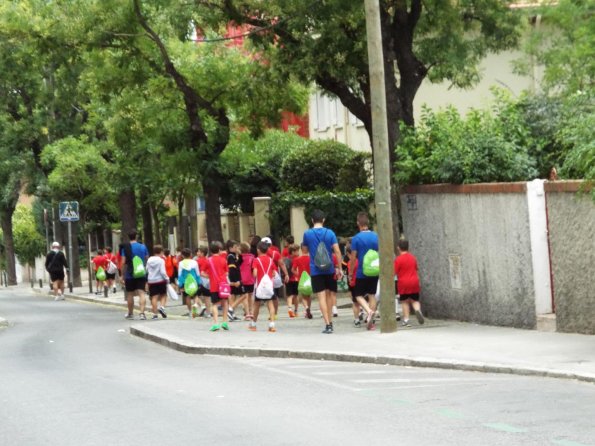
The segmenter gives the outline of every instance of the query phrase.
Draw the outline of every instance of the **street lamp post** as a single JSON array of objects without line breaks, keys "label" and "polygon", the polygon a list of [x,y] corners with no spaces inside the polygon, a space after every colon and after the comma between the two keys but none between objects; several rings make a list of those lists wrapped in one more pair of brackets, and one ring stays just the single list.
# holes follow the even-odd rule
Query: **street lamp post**
[{"label": "street lamp post", "polygon": [[389,150],[394,149],[389,147],[388,138],[388,128],[386,108],[385,77],[380,15],[379,0],[365,0],[368,55],[372,112],[375,202],[379,242],[380,272],[380,287],[381,333],[389,333],[397,330],[396,317],[393,261],[395,253],[394,248],[392,213],[390,186],[390,171]]}]

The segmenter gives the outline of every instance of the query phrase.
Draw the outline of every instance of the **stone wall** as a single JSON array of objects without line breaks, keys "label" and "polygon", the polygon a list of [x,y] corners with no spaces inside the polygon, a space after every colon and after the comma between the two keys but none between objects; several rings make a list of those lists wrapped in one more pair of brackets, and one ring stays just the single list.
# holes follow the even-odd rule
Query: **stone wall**
[{"label": "stone wall", "polygon": [[453,186],[445,185],[411,187],[402,194],[402,211],[405,236],[410,240],[410,250],[418,259],[422,289],[422,304],[428,316],[520,328],[535,328],[536,316],[526,183],[509,183]]},{"label": "stone wall", "polygon": [[553,283],[556,310],[557,331],[595,334],[595,204],[589,194],[577,193],[580,183],[564,182],[546,183],[547,202]]}]

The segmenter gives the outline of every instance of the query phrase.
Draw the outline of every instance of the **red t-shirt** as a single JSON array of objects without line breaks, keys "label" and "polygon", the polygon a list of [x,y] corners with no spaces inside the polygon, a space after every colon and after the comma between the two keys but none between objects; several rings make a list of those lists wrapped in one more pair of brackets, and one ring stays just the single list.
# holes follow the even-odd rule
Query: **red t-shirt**
[{"label": "red t-shirt", "polygon": [[310,275],[310,255],[303,255],[292,258],[292,269],[296,270],[295,278],[299,281],[302,274],[305,270]]},{"label": "red t-shirt", "polygon": [[290,258],[289,251],[288,247],[286,247],[282,249],[281,256],[284,258]]},{"label": "red t-shirt", "polygon": [[398,280],[398,292],[400,295],[409,294],[415,294],[420,292],[420,287],[416,257],[408,252],[405,252],[396,257],[394,264],[394,270]]},{"label": "red t-shirt", "polygon": [[299,279],[300,277],[293,273],[294,264],[294,260],[299,258],[299,256],[295,255],[288,258],[291,260],[291,265],[288,271],[289,275],[289,281],[292,282],[299,282]]},{"label": "red t-shirt", "polygon": [[272,267],[270,268],[274,271],[278,271],[278,263],[281,259],[281,255],[279,251],[276,247],[272,246],[267,250],[267,255],[272,259],[273,263]]},{"label": "red t-shirt", "polygon": [[98,256],[100,255],[96,256],[92,259],[92,263],[94,264],[94,271],[97,271],[99,267],[102,267],[105,271],[107,268],[107,261],[105,257],[103,256]]},{"label": "red t-shirt", "polygon": [[200,273],[204,273],[209,274],[209,262],[207,258],[205,257],[197,257],[196,261],[197,261],[199,268]]},{"label": "red t-shirt", "polygon": [[[219,283],[227,281],[228,270],[228,266],[226,258],[222,256],[218,255],[213,255],[208,260],[208,270],[210,285],[210,292],[219,292]],[[212,266],[216,270],[213,272]]]},{"label": "red t-shirt", "polygon": [[269,277],[273,278],[274,272],[273,266],[274,268],[273,260],[267,255],[260,255],[255,259],[254,259],[252,263],[253,269],[256,273],[256,283],[260,283],[261,280],[266,272],[268,271]]}]

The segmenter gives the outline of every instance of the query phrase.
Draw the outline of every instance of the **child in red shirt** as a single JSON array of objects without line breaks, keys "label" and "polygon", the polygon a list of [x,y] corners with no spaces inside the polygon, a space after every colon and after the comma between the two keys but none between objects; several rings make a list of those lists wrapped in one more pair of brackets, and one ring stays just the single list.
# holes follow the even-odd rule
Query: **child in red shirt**
[{"label": "child in red shirt", "polygon": [[[293,258],[292,261],[292,271],[294,275],[297,279],[298,283],[304,271],[310,274],[310,258],[308,248],[308,246],[302,243],[301,248],[301,255]],[[311,296],[298,295],[298,301],[300,297],[305,308],[305,317],[312,320],[312,315],[310,310],[311,306]]]},{"label": "child in red shirt", "polygon": [[[260,241],[257,246],[257,251],[258,257],[252,262],[253,271],[253,275],[256,279],[255,287],[258,291],[258,286],[266,273],[272,281],[274,273],[273,266],[274,262],[267,254],[269,247],[267,243]],[[256,331],[256,323],[258,318],[261,302],[266,301],[269,314],[269,332],[276,332],[274,320],[275,320],[275,307],[272,298],[265,299],[263,298],[259,298],[256,294],[254,305],[253,318],[250,322],[249,329],[252,331]]]},{"label": "child in red shirt", "polygon": [[425,320],[420,308],[419,298],[420,288],[417,261],[415,257],[408,252],[409,246],[408,240],[402,239],[399,242],[399,254],[396,258],[394,264],[394,270],[397,277],[397,286],[403,314],[402,326],[409,326],[410,305],[412,306],[419,324],[423,324]]},{"label": "child in red shirt", "polygon": [[[99,249],[96,256],[92,260],[94,267],[94,272],[97,276],[98,269],[101,267],[105,272],[107,269],[107,260],[103,254],[103,250]],[[96,276],[96,291],[94,294],[99,295],[103,294],[104,281],[98,280]]]},{"label": "child in red shirt", "polygon": [[[210,284],[211,307],[214,323],[209,331],[216,331],[220,329],[229,330],[228,319],[228,298],[219,296],[219,285],[224,282],[228,282],[228,266],[226,256],[219,255],[223,246],[221,242],[214,241],[210,246],[211,255],[208,259],[208,273]],[[223,323],[218,325],[218,304],[221,303],[223,315]]]},{"label": "child in red shirt", "polygon": [[[286,285],[286,289],[288,312],[290,318],[295,318],[298,311],[299,302],[298,295],[298,287],[299,277],[293,273],[293,269],[289,267],[288,271],[289,275],[289,280]],[[299,248],[297,245],[293,244],[288,247],[289,259],[293,265],[293,260],[298,258]]]}]

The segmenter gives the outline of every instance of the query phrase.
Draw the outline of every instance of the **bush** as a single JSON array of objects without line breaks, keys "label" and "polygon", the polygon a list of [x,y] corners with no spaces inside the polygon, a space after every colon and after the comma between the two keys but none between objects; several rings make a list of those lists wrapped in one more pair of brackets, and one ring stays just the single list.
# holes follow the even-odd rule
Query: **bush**
[{"label": "bush", "polygon": [[[270,221],[273,234],[278,239],[290,234],[289,215],[291,205],[304,206],[307,221],[314,209],[322,209],[326,215],[325,225],[334,230],[338,236],[352,236],[357,232],[356,219],[357,213],[361,211],[368,212],[374,200],[374,191],[361,189],[351,193],[333,192],[306,193],[292,192],[285,192],[273,195],[270,210]],[[293,234],[298,241],[301,234]]]},{"label": "bush", "polygon": [[285,159],[281,167],[282,189],[303,192],[339,190],[346,192],[351,192],[359,188],[367,187],[367,174],[364,163],[358,163],[363,157],[344,144],[329,140],[311,140],[303,149],[290,153]]},{"label": "bush", "polygon": [[493,111],[473,110],[463,119],[453,106],[437,113],[425,108],[419,125],[414,129],[407,127],[402,128],[403,138],[397,149],[396,180],[399,184],[468,183],[529,180],[535,177],[534,161],[529,154],[527,148],[531,139],[519,111],[508,102],[499,102]]},{"label": "bush", "polygon": [[32,211],[29,207],[22,205],[17,205],[12,221],[13,225],[14,246],[16,255],[22,264],[26,264],[33,265],[36,257],[41,255],[45,252],[46,246],[46,239],[37,231],[35,222]]}]

